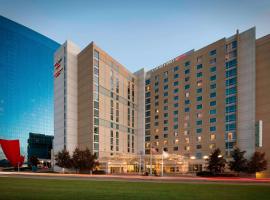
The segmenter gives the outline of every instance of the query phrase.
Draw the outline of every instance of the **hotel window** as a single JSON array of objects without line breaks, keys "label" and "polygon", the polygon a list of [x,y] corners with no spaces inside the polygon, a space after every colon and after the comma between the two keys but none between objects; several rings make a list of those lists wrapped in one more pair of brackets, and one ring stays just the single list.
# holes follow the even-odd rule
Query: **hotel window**
[{"label": "hotel window", "polygon": [[216,55],[216,50],[213,50],[209,52],[209,55],[212,56]]},{"label": "hotel window", "polygon": [[163,129],[164,131],[168,131],[168,127],[164,127]]},{"label": "hotel window", "polygon": [[184,132],[184,135],[188,135],[189,133],[188,129],[187,131],[186,129]]},{"label": "hotel window", "polygon": [[209,122],[210,120],[210,123],[215,123],[216,122],[216,118],[210,118]]},{"label": "hotel window", "polygon": [[236,121],[236,114],[232,114],[230,115],[226,115],[226,122],[229,122]]},{"label": "hotel window", "polygon": [[190,78],[191,77],[185,77],[185,82],[188,82]]},{"label": "hotel window", "polygon": [[168,150],[168,148],[166,147],[162,149],[164,150],[163,151],[167,152]]},{"label": "hotel window", "polygon": [[164,92],[164,97],[167,97],[168,96],[168,92]]},{"label": "hotel window", "polygon": [[197,130],[196,128],[196,133],[202,133],[202,128],[198,128]]},{"label": "hotel window", "polygon": [[178,122],[178,118],[174,118],[173,120],[174,122]]},{"label": "hotel window", "polygon": [[189,144],[190,141],[189,138],[185,138],[185,143]]},{"label": "hotel window", "polygon": [[164,110],[168,110],[168,106],[164,106]]},{"label": "hotel window", "polygon": [[155,77],[155,81],[158,81],[159,80],[159,76],[157,74]]},{"label": "hotel window", "polygon": [[197,113],[197,118],[202,118],[203,114],[202,116],[202,113]]},{"label": "hotel window", "polygon": [[202,69],[203,65],[202,64],[198,64],[200,65],[197,65],[197,70],[198,70]]},{"label": "hotel window", "polygon": [[216,96],[216,92],[212,92],[211,94],[210,92],[210,98],[215,98]]},{"label": "hotel window", "polygon": [[155,106],[158,106],[159,104],[159,102],[157,100],[155,103]]},{"label": "hotel window", "polygon": [[146,85],[149,85],[151,82],[150,78],[149,80],[148,78],[145,82]]},{"label": "hotel window", "polygon": [[175,124],[174,127],[174,129],[178,129],[178,124]]},{"label": "hotel window", "polygon": [[235,67],[237,64],[237,59],[236,59],[226,62],[226,69],[228,69],[232,67]]},{"label": "hotel window", "polygon": [[190,150],[190,146],[186,146],[185,145],[184,150],[189,151]]},{"label": "hotel window", "polygon": [[168,85],[165,85],[164,88],[164,90],[167,90],[168,89]]},{"label": "hotel window", "polygon": [[237,79],[235,76],[234,78],[226,80],[226,86],[236,85],[235,84],[237,83]]},{"label": "hotel window", "polygon": [[164,113],[164,118],[167,118],[168,117],[168,113]]},{"label": "hotel window", "polygon": [[234,105],[226,107],[226,113],[236,112],[236,105]]},{"label": "hotel window", "polygon": [[216,67],[215,66],[210,68],[210,72],[213,72],[211,73],[216,72]]},{"label": "hotel window", "polygon": [[190,73],[190,69],[186,69],[184,72],[185,74],[189,74]]},{"label": "hotel window", "polygon": [[202,138],[203,137],[199,136],[197,138],[197,142],[201,142]]},{"label": "hotel window", "polygon": [[155,93],[158,93],[159,91],[159,89],[157,87],[155,90]]},{"label": "hotel window", "polygon": [[191,119],[190,118],[189,115],[186,115],[184,119],[187,120]]},{"label": "hotel window", "polygon": [[174,72],[178,71],[179,67],[180,66],[175,66],[173,70]]},{"label": "hotel window", "polygon": [[213,115],[216,114],[216,109],[213,109],[209,111],[209,114]]},{"label": "hotel window", "polygon": [[150,97],[151,95],[150,91],[149,93],[148,91],[145,95],[146,98]]},{"label": "hotel window", "polygon": [[177,146],[173,148],[175,150],[173,151],[178,151],[178,146]]},{"label": "hotel window", "polygon": [[168,103],[168,99],[164,99],[163,103],[166,104]]},{"label": "hotel window", "polygon": [[190,61],[186,61],[185,64],[186,67],[190,65]]},{"label": "hotel window", "polygon": [[215,149],[216,145],[214,144],[210,144],[209,147],[211,149]]},{"label": "hotel window", "polygon": [[210,77],[210,81],[215,81],[216,79],[216,75],[214,75]]},{"label": "hotel window", "polygon": [[157,122],[154,123],[155,126],[158,126],[159,124],[158,120]]},{"label": "hotel window", "polygon": [[163,77],[165,78],[168,77],[168,71],[167,71],[163,73]]},{"label": "hotel window", "polygon": [[197,105],[197,109],[202,109],[202,104],[198,104],[200,105]]},{"label": "hotel window", "polygon": [[168,134],[166,133],[164,133],[163,136],[164,138],[168,138]]},{"label": "hotel window", "polygon": [[237,90],[236,87],[230,87],[232,88],[228,88],[227,87],[226,92],[227,97],[229,95],[236,94]]},{"label": "hotel window", "polygon": [[202,88],[198,88],[197,91],[197,93],[202,93]]},{"label": "hotel window", "polygon": [[178,108],[178,103],[175,103],[174,106],[176,108]]},{"label": "hotel window", "polygon": [[110,137],[111,135],[110,140],[110,146],[111,144],[110,148],[112,152],[113,150],[113,139],[114,141],[113,136],[113,130],[111,130],[110,134],[111,132]]},{"label": "hotel window", "polygon": [[211,131],[209,132],[213,132],[216,131],[216,126],[211,126],[209,130]]},{"label": "hotel window", "polygon": [[197,122],[196,120],[196,125],[202,125],[202,120],[198,120]]},{"label": "hotel window", "polygon": [[210,89],[216,89],[216,83],[210,85]]},{"label": "hotel window", "polygon": [[165,140],[163,141],[164,145],[167,145],[169,143],[167,142],[169,141]]},{"label": "hotel window", "polygon": [[186,92],[185,95],[186,98],[190,97],[189,96],[189,92]]},{"label": "hotel window", "polygon": [[231,69],[227,71],[226,72],[226,78],[229,78],[237,75],[237,68],[232,68],[234,69]]},{"label": "hotel window", "polygon": [[119,151],[119,133],[120,132],[116,131],[116,151]]},{"label": "hotel window", "polygon": [[202,61],[202,56],[198,56],[200,57],[197,57],[197,63],[201,63]]},{"label": "hotel window", "polygon": [[210,104],[210,106],[216,106],[216,101],[211,101]]},{"label": "hotel window", "polygon": [[174,79],[179,78],[179,74],[174,74]]},{"label": "hotel window", "polygon": [[210,59],[209,63],[212,65],[212,64],[216,64],[216,58],[212,58],[214,59]]},{"label": "hotel window", "polygon": [[237,99],[236,96],[229,96],[231,97],[227,97],[226,100],[226,104],[229,104],[236,103]]},{"label": "hotel window", "polygon": [[157,135],[155,135],[155,139],[159,139],[159,136]]},{"label": "hotel window", "polygon": [[197,101],[202,101],[202,96],[198,96],[197,99]]},{"label": "hotel window", "polygon": [[190,110],[188,106],[186,109],[185,107],[185,112],[189,112]]},{"label": "hotel window", "polygon": [[186,105],[190,104],[190,100],[188,99],[186,100],[185,101],[185,105]]},{"label": "hotel window", "polygon": [[226,131],[232,131],[236,130],[236,124],[234,123],[230,124],[226,124]]},{"label": "hotel window", "polygon": [[178,111],[177,110],[173,112],[174,115],[178,115]]},{"label": "hotel window", "polygon": [[200,73],[197,73],[197,78],[203,77],[202,76],[202,72],[198,72]]},{"label": "hotel window", "polygon": [[176,80],[173,84],[174,86],[178,86],[179,84],[178,80],[177,82]]},{"label": "hotel window", "polygon": [[177,88],[173,90],[174,95],[175,94],[178,93],[179,89]]},{"label": "hotel window", "polygon": [[210,140],[212,141],[216,139],[216,135],[214,134],[210,134]]},{"label": "hotel window", "polygon": [[201,149],[203,147],[200,145],[196,145],[197,150],[198,149]]},{"label": "hotel window", "polygon": [[162,81],[165,83],[169,82],[168,81],[168,78],[166,78]]},{"label": "hotel window", "polygon": [[200,81],[197,81],[197,86],[200,87],[202,86],[202,80],[198,80]]},{"label": "hotel window", "polygon": [[179,99],[179,97],[178,96],[174,96],[174,101],[180,100]]},{"label": "hotel window", "polygon": [[190,87],[190,85],[185,85],[185,90],[189,89]]}]

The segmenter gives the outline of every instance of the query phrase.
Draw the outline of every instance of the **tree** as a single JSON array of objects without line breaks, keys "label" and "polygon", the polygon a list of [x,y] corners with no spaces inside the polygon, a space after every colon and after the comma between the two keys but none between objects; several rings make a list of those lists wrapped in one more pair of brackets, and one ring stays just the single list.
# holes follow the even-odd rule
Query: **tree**
[{"label": "tree", "polygon": [[57,153],[55,157],[56,163],[56,165],[63,168],[63,173],[64,171],[64,169],[67,168],[71,168],[72,166],[72,162],[69,152],[67,150],[63,149],[63,150]]},{"label": "tree", "polygon": [[39,161],[37,157],[35,156],[31,156],[29,161],[31,166],[37,167],[37,166],[39,163]]},{"label": "tree", "polygon": [[247,172],[250,173],[254,173],[263,171],[267,169],[267,162],[265,158],[265,153],[258,152],[256,151],[248,162],[247,167]]},{"label": "tree", "polygon": [[80,150],[79,148],[76,148],[73,153],[72,160],[72,164],[75,169],[80,171],[87,170],[91,172],[99,163],[98,164],[97,158],[95,154],[91,154],[90,150],[88,148],[84,150]]},{"label": "tree", "polygon": [[244,157],[244,153],[245,155],[246,151],[240,151],[240,149],[239,148],[235,148],[234,151],[232,151],[231,155],[233,159],[229,164],[230,170],[234,171],[238,173],[242,172],[246,172],[247,168],[247,159]]},{"label": "tree", "polygon": [[215,175],[215,174],[223,172],[226,164],[226,161],[221,154],[221,152],[219,148],[213,151],[209,157],[209,159],[207,159],[208,163],[207,169],[213,174]]}]

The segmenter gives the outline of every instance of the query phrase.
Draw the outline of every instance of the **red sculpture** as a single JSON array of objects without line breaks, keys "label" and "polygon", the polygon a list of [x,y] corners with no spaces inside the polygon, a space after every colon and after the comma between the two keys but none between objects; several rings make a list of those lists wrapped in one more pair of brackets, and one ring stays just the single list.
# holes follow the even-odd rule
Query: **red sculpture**
[{"label": "red sculpture", "polygon": [[6,140],[0,139],[0,144],[2,147],[4,153],[7,159],[13,167],[18,167],[22,166],[22,165],[24,161],[24,156],[21,156],[20,153],[20,147],[19,140]]}]

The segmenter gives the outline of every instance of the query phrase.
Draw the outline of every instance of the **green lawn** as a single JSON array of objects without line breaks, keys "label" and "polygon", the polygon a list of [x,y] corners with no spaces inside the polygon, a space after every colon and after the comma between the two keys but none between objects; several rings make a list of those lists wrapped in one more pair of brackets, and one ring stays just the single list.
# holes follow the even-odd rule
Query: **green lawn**
[{"label": "green lawn", "polygon": [[192,200],[199,199],[205,199],[209,200],[213,199],[222,200],[231,200],[235,199],[242,200],[256,199],[257,200],[270,199],[270,186],[256,185],[236,185],[214,184],[194,184],[190,183],[186,184],[178,183],[164,183],[130,182],[93,181],[83,180],[59,180],[37,179],[9,178],[0,178],[0,199],[7,200],[11,199],[28,200],[34,199],[41,200],[45,199],[54,200],[52,199],[75,200],[87,199],[91,200],[100,199],[104,200],[108,199],[111,200],[118,199],[116,200],[126,199],[130,200],[135,199],[143,199],[148,200],[153,199],[157,200],[170,199],[168,200],[177,199],[188,199]]}]

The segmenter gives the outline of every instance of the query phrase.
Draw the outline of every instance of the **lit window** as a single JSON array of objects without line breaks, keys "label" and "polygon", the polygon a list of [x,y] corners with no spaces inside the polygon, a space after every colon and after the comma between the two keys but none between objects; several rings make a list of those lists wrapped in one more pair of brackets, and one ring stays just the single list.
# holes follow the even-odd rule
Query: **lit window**
[{"label": "lit window", "polygon": [[210,137],[211,142],[212,141],[216,139],[216,135],[215,134],[211,134]]},{"label": "lit window", "polygon": [[202,138],[203,137],[199,136],[197,138],[197,142],[201,142]]}]

